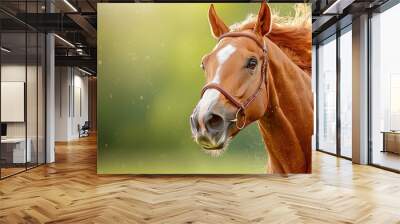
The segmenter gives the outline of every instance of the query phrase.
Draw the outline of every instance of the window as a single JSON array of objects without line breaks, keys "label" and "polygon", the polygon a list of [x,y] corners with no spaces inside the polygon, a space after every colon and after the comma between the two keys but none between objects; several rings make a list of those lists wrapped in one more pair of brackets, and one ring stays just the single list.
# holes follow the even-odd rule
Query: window
[{"label": "window", "polygon": [[[317,74],[316,70],[317,66],[317,61],[316,63],[317,56],[316,49],[317,49],[316,45],[313,45],[312,48],[312,86],[313,98],[313,102],[316,102],[317,84],[316,82],[317,78],[316,76]],[[312,150],[316,150],[316,146],[317,120],[317,107],[318,106],[314,105],[313,122],[313,127],[312,146]]]},{"label": "window", "polygon": [[397,5],[382,13],[374,15],[371,19],[371,61],[371,96],[370,100],[371,108],[370,114],[371,124],[371,131],[370,129],[372,143],[371,160],[373,164],[397,170],[400,170],[400,103],[399,99],[400,93],[400,64],[398,59],[398,55],[400,51],[400,45],[397,43],[400,38],[400,34],[397,29],[393,29],[393,27],[398,27],[398,21],[400,21],[400,5]]},{"label": "window", "polygon": [[319,88],[318,97],[318,149],[324,151],[332,153],[336,153],[336,83],[336,36],[333,36],[326,41],[320,44],[318,50],[318,90]]},{"label": "window", "polygon": [[[45,163],[45,60],[46,56],[45,47],[45,34],[37,30],[17,21],[12,17],[0,11],[0,17],[10,22],[13,26],[5,26],[0,28],[0,45],[1,49],[0,66],[0,83],[1,99],[0,112],[1,133],[0,156],[0,178],[4,178],[37,166],[41,164]],[[18,2],[19,12],[21,16],[25,13],[37,13],[42,12],[41,5],[45,5],[43,1],[36,1],[32,2]],[[0,7],[11,3],[1,2]]]},{"label": "window", "polygon": [[340,154],[345,157],[352,158],[352,38],[351,25],[342,31],[340,38],[340,137]]}]

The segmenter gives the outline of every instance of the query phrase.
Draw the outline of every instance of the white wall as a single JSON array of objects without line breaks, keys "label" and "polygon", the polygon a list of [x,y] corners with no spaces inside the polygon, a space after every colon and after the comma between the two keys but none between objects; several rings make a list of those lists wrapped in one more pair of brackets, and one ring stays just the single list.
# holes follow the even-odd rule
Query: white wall
[{"label": "white wall", "polygon": [[[6,64],[1,66],[1,81],[4,82],[26,82],[25,77],[26,79],[26,69],[27,69],[27,75],[36,74],[36,67],[32,66],[25,67],[25,65],[15,64]],[[7,122],[7,137],[25,137],[25,122]],[[36,89],[28,88],[27,96],[36,98]],[[36,114],[28,113],[28,122],[35,121],[36,124]],[[36,80],[33,84],[31,79],[30,81],[30,85],[36,85]],[[32,99],[27,99],[28,102],[32,102]],[[32,125],[28,125],[28,128],[34,126]],[[3,111],[7,108],[2,108]],[[34,92],[30,92],[30,90],[33,91]],[[36,109],[36,105],[35,106]]]},{"label": "white wall", "polygon": [[[26,85],[26,107],[24,101],[24,106],[20,108],[22,113],[26,114],[26,120],[21,122],[5,122],[7,125],[7,138],[24,138],[26,135],[29,140],[30,146],[32,152],[32,161],[35,162],[37,157],[40,163],[44,162],[45,139],[44,138],[45,132],[44,128],[45,124],[44,115],[45,98],[44,79],[43,81],[44,76],[41,66],[31,65],[25,66],[25,64],[12,63],[8,64],[3,64],[1,67],[1,82],[24,82]],[[1,110],[10,110],[10,108],[2,107]],[[7,98],[7,95],[2,95],[2,98]],[[14,111],[7,111],[12,113]]]},{"label": "white wall", "polygon": [[88,77],[86,76],[76,68],[68,67],[56,67],[55,100],[55,141],[69,141],[79,138],[78,125],[83,125],[85,121],[88,121]]},{"label": "white wall", "polygon": [[79,123],[81,126],[86,122],[84,121],[88,121],[88,77],[86,76],[82,76],[82,72],[77,75],[75,72],[74,79],[74,84],[73,82],[74,90],[73,95],[74,103],[74,108],[72,108],[72,128],[71,133],[74,138],[79,137],[79,133],[77,127]]},{"label": "white wall", "polygon": [[[20,81],[25,82],[25,74],[26,76],[25,69],[25,64],[23,65],[13,64],[9,64],[7,65],[2,65],[1,68],[1,77],[2,81]],[[28,69],[32,69],[32,67],[28,67]]]},{"label": "white wall", "polygon": [[55,141],[67,141],[68,139],[69,126],[68,124],[69,110],[68,112],[69,104],[69,89],[70,81],[69,68],[65,67],[56,67],[55,70]]},{"label": "white wall", "polygon": [[2,107],[1,114],[1,122],[24,122],[25,120],[24,116],[25,98],[25,82],[5,82],[1,81],[1,109]]}]

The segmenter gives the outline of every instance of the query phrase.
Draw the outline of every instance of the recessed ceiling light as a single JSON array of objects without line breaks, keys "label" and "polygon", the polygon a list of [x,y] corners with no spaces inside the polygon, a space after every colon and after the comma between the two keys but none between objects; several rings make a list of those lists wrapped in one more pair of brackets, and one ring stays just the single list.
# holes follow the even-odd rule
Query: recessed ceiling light
[{"label": "recessed ceiling light", "polygon": [[67,4],[74,12],[78,12],[78,10],[67,0],[63,0],[65,4]]},{"label": "recessed ceiling light", "polygon": [[78,67],[78,70],[84,73],[85,74],[89,75],[90,76],[94,75],[93,74],[83,69]]},{"label": "recessed ceiling light", "polygon": [[73,48],[75,48],[75,45],[68,41],[62,37],[56,34],[53,35],[63,42]]},{"label": "recessed ceiling light", "polygon": [[9,53],[11,52],[12,51],[4,47],[1,47],[1,51],[8,53]]},{"label": "recessed ceiling light", "polygon": [[322,12],[323,15],[332,14],[342,14],[344,9],[346,8],[354,2],[356,0],[336,0]]}]

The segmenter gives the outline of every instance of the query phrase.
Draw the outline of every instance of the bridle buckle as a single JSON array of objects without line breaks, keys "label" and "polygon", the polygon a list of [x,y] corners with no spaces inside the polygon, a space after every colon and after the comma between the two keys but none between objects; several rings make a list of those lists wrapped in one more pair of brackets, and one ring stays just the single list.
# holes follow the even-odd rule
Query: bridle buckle
[{"label": "bridle buckle", "polygon": [[244,110],[241,106],[237,111],[235,116],[235,120],[234,118],[236,125],[236,126],[238,130],[242,130],[245,127],[246,123],[246,115],[247,114],[243,113],[243,124],[240,126],[238,125],[240,120],[239,117],[240,112],[243,111],[244,113]]}]

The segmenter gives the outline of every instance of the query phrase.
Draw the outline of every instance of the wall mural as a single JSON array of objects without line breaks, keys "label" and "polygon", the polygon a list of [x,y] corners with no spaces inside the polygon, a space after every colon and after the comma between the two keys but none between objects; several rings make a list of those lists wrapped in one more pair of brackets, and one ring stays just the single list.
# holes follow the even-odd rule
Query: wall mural
[{"label": "wall mural", "polygon": [[311,10],[308,4],[222,3],[213,5],[208,3],[162,4],[149,3],[129,4],[117,4],[103,3],[98,5],[98,168],[98,174],[252,174],[275,173],[311,173],[311,138],[313,130],[313,100],[311,88]]}]

